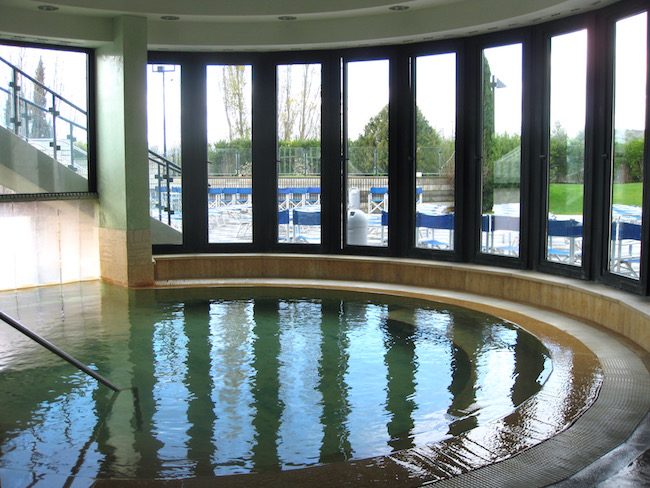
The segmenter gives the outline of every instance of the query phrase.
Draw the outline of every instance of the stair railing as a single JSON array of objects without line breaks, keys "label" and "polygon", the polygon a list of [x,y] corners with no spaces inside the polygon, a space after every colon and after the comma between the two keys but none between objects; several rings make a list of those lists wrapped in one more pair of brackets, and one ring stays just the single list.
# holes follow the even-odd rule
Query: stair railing
[{"label": "stair railing", "polygon": [[[4,119],[0,118],[0,124],[18,136],[40,149],[34,142],[34,139],[49,139],[49,146],[53,158],[77,173],[80,169],[87,176],[87,152],[81,147],[74,144],[79,139],[75,134],[82,135],[82,140],[87,141],[87,111],[52,90],[0,56],[0,67],[10,70],[10,80],[8,88],[0,86],[0,94],[4,97],[5,115]],[[44,105],[39,104],[35,100],[27,98],[26,91],[27,82],[33,84],[33,92],[39,91],[42,95]],[[63,162],[60,158],[63,154],[61,143],[65,139],[70,148],[68,160]],[[35,122],[43,120],[47,121],[45,126],[34,128]],[[83,164],[80,168],[74,154],[83,156]]]},{"label": "stair railing", "polygon": [[156,210],[158,215],[156,217],[159,221],[171,226],[172,216],[175,212],[173,202],[172,193],[177,192],[177,187],[171,186],[176,178],[180,178],[182,174],[182,168],[163,156],[149,149],[148,156],[150,167],[149,171],[150,177],[150,206],[152,210]]},{"label": "stair railing", "polygon": [[83,372],[95,379],[115,392],[118,392],[122,390],[107,379],[84,364],[60,348],[31,330],[12,317],[0,311],[0,319],[37,343],[71,364]]}]

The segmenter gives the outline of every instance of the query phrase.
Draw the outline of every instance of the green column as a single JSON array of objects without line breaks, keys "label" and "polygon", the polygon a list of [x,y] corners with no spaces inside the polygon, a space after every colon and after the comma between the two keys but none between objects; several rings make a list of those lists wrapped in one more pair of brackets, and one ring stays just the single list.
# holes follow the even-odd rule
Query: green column
[{"label": "green column", "polygon": [[146,103],[147,23],[145,17],[123,16],[113,20],[113,41],[96,50],[97,93],[97,137],[98,189],[100,203],[99,222],[101,273],[103,280],[127,286],[153,284],[153,273],[148,202],[148,168]]}]

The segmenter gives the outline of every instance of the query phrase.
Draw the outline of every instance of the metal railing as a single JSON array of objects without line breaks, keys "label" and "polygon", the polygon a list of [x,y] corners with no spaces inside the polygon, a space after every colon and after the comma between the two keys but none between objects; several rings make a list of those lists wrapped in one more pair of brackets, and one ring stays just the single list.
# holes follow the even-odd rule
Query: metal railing
[{"label": "metal railing", "polygon": [[150,189],[150,202],[151,216],[168,225],[172,226],[172,217],[181,207],[182,196],[180,179],[182,175],[182,168],[165,157],[151,150],[148,151],[149,167]]},{"label": "metal railing", "polygon": [[0,311],[0,319],[12,327],[66,361],[88,375],[95,379],[115,392],[118,392],[122,390],[107,379],[98,373],[97,373],[81,362],[49,341],[32,331],[17,320],[6,314]]},{"label": "metal railing", "polygon": [[[0,117],[1,125],[68,168],[87,177],[88,155],[84,147],[88,142],[87,129],[87,111],[52,90],[5,59],[0,56],[0,69],[9,70],[9,83],[7,88],[0,86],[0,95],[3,99],[0,107],[4,106],[4,117]],[[30,84],[32,95],[30,99],[27,94]],[[79,145],[80,140],[83,145]]]}]

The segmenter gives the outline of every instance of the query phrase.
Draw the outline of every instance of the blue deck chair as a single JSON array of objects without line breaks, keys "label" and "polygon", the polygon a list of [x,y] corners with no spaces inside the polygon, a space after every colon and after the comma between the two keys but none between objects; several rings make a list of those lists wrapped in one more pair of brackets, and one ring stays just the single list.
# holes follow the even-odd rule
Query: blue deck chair
[{"label": "blue deck chair", "polygon": [[492,239],[493,215],[489,214],[483,214],[481,217],[481,229],[482,235],[481,252],[488,253],[491,251],[492,245]]},{"label": "blue deck chair", "polygon": [[284,226],[285,231],[283,237],[280,233],[280,228],[278,234],[278,242],[290,242],[290,221],[289,210],[285,209],[278,212],[278,226]]},{"label": "blue deck chair", "polygon": [[291,188],[278,188],[278,210],[284,210],[289,209],[290,205]]},{"label": "blue deck chair", "polygon": [[[417,212],[416,215],[416,228],[418,232],[418,247],[423,247],[435,249],[451,249],[453,242],[454,220],[454,214],[433,215]],[[435,239],[435,229],[448,230],[448,239],[445,241]],[[420,229],[425,229],[426,237],[422,239],[419,238],[420,233]]]},{"label": "blue deck chair", "polygon": [[223,188],[214,188],[210,187],[208,190],[208,204],[209,208],[215,208],[221,205],[221,202],[223,194]]},{"label": "blue deck chair", "polygon": [[222,203],[225,205],[235,205],[237,202],[236,197],[238,192],[238,188],[223,188],[222,197]]},{"label": "blue deck chair", "polygon": [[[519,253],[519,243],[520,221],[519,217],[502,215],[493,215],[491,232],[492,236],[492,244],[491,251],[496,253],[517,256]],[[503,243],[495,243],[494,239],[496,231],[505,231]]]},{"label": "blue deck chair", "polygon": [[419,205],[420,204],[423,202],[423,188],[421,187],[416,187],[416,201]]},{"label": "blue deck chair", "polygon": [[388,187],[370,187],[368,195],[368,214],[372,213],[376,211],[388,210],[386,202],[388,195]]},{"label": "blue deck chair", "polygon": [[320,219],[321,215],[320,211],[302,211],[295,209],[297,210],[293,210],[293,237],[294,242],[307,243],[320,243],[320,235],[315,239],[302,234],[302,227],[309,226],[320,226]]},{"label": "blue deck chair", "polygon": [[306,203],[309,205],[320,205],[320,194],[321,192],[319,187],[308,187],[307,190],[307,196]]},{"label": "blue deck chair", "polygon": [[[574,264],[580,256],[580,253],[576,251],[576,239],[582,238],[582,224],[573,219],[568,220],[548,220],[547,233],[547,259]],[[563,246],[559,247],[554,244],[554,238],[558,237],[568,241],[568,247]]]},{"label": "blue deck chair", "polygon": [[291,208],[299,207],[305,204],[307,193],[307,188],[294,187],[290,189],[291,191],[291,195],[290,202]]},{"label": "blue deck chair", "polygon": [[252,188],[248,187],[244,187],[242,188],[237,188],[237,203],[241,205],[246,205],[251,204],[252,190]]},{"label": "blue deck chair", "polygon": [[[637,269],[640,264],[640,254],[635,251],[635,246],[641,242],[641,224],[620,221],[612,224],[612,245],[615,245],[612,255],[613,261],[612,266],[612,270],[617,273],[629,274],[633,277],[639,279],[639,273]],[[628,246],[628,251],[626,255],[623,255],[624,244]]]}]

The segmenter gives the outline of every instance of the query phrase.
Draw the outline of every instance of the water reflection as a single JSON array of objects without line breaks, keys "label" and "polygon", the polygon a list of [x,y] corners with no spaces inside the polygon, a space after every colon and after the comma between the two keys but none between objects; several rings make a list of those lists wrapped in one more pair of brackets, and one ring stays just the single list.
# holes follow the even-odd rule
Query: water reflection
[{"label": "water reflection", "polygon": [[253,367],[254,371],[253,394],[253,407],[254,411],[253,424],[255,431],[255,444],[252,449],[253,459],[253,468],[255,472],[276,471],[280,470],[280,462],[278,454],[278,446],[280,423],[285,404],[280,400],[280,368],[279,357],[281,352],[280,331],[280,325],[277,319],[277,304],[272,300],[256,300],[254,308],[255,319],[253,349]]},{"label": "water reflection", "polygon": [[[86,345],[82,357],[95,359],[97,368],[120,384],[137,387],[137,396],[123,391],[112,404],[110,392],[60,367],[44,377],[52,387],[51,394],[39,396],[36,384],[5,411],[0,431],[0,468],[30,469],[41,474],[173,478],[275,471],[390,453],[457,434],[505,415],[537,391],[549,366],[545,352],[529,334],[486,315],[452,307],[410,306],[403,300],[383,304],[357,295],[345,301],[336,296],[280,298],[259,292],[251,298],[213,298],[213,290],[190,290],[183,300],[164,291],[144,291],[102,295],[101,323],[94,330],[65,316],[65,332],[53,330],[55,342]],[[9,392],[28,376],[45,371],[37,356],[30,370],[21,362],[13,370],[11,358],[0,358],[8,367],[0,377],[0,393]]]},{"label": "water reflection", "polygon": [[394,450],[406,449],[414,446],[413,438],[414,434],[413,430],[414,426],[413,413],[416,407],[414,397],[416,386],[417,361],[415,351],[415,325],[391,318],[390,313],[384,325],[384,344],[385,350],[384,361],[387,369],[386,388],[387,395],[386,406],[390,416],[387,426],[389,437],[388,445]]},{"label": "water reflection", "polygon": [[348,427],[346,422],[350,412],[350,405],[348,399],[349,386],[346,382],[349,362],[349,347],[348,328],[346,323],[343,319],[344,313],[343,303],[335,301],[324,301],[322,305],[321,334],[321,351],[318,388],[322,397],[322,412],[319,420],[323,430],[323,435],[319,458],[319,463],[324,463],[349,460],[352,456],[352,449],[350,444]]},{"label": "water reflection", "polygon": [[254,352],[252,344],[254,337],[254,306],[251,300],[234,302],[220,301],[210,304],[210,335],[211,339],[210,366],[210,376],[214,385],[211,395],[215,420],[211,440],[214,447],[214,454],[212,458],[216,474],[229,474],[250,472],[253,468],[252,451],[255,440],[253,425],[256,412],[254,402]]}]

